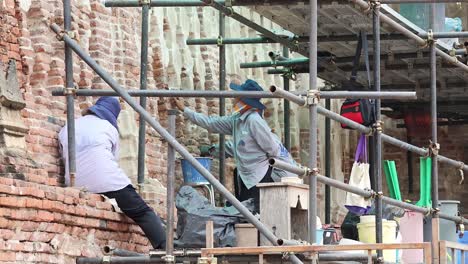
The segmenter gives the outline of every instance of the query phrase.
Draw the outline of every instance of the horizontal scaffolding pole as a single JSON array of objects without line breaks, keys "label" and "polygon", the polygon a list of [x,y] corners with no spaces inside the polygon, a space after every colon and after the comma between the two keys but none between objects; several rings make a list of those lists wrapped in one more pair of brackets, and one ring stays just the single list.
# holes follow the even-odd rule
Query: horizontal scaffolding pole
[{"label": "horizontal scaffolding pole", "polygon": [[393,4],[412,3],[449,3],[468,2],[468,0],[381,0],[379,1],[383,4]]},{"label": "horizontal scaffolding pole", "polygon": [[[215,91],[217,90],[210,91],[178,90],[128,90],[128,95],[135,97],[192,97],[215,98],[283,98],[279,93],[273,93],[266,91]],[[403,92],[399,91],[391,92],[380,92],[348,91],[323,91],[319,93],[321,98],[339,99],[352,98],[358,99],[365,98],[376,99],[374,98],[387,99],[416,99],[416,92]],[[76,89],[76,96],[118,96],[118,93],[113,90],[81,89]],[[52,96],[66,96],[64,89],[52,91]],[[294,92],[291,94],[295,95],[303,100],[300,96],[306,95],[306,92]],[[272,86],[271,90],[275,90],[285,91]]]},{"label": "horizontal scaffolding pole", "polygon": [[[436,39],[443,38],[464,38],[468,37],[468,32],[464,31],[465,32],[434,32],[432,33],[432,37]],[[419,36],[423,38],[427,38],[429,35],[429,33],[425,32],[423,33],[418,33]]]},{"label": "horizontal scaffolding pole", "polygon": [[[117,92],[120,97],[131,107],[157,132],[185,159],[217,190],[252,224],[257,228],[259,232],[265,236],[273,245],[278,245],[278,239],[272,231],[262,223],[227,189],[204,167],[190,154],[188,150],[177,141],[155,118],[136,102],[120,84],[116,81],[94,60],[80,47],[78,43],[71,38],[67,34],[63,34],[61,40],[68,44],[73,51],[99,76],[113,89]],[[289,255],[288,257],[291,262],[295,264],[303,264],[295,255]],[[50,26],[53,31],[58,35],[62,32],[61,28],[55,23]]]},{"label": "horizontal scaffolding pole", "polygon": [[[307,58],[296,58],[294,59],[283,60],[275,61],[262,61],[254,62],[240,63],[240,68],[254,68],[269,67],[284,66],[301,65],[305,65],[309,63],[309,59]],[[323,57],[319,59],[328,59]],[[329,60],[332,57],[328,57]]]},{"label": "horizontal scaffolding pole", "polygon": [[[330,186],[355,194],[361,196],[365,198],[373,198],[378,195],[375,191],[367,189],[362,189],[325,176],[319,175],[313,176],[310,168],[305,167],[301,167],[294,165],[288,163],[277,159],[270,159],[269,163],[272,167],[284,170],[295,174],[300,177],[304,177],[308,176],[313,177],[317,177],[317,181]],[[410,210],[427,215],[432,212],[432,208],[425,208],[393,199],[385,196],[381,196],[383,202],[402,208]],[[440,219],[441,218],[452,221],[458,224],[462,223],[464,224],[468,224],[468,219],[458,216],[452,216],[441,213],[439,215]]]},{"label": "horizontal scaffolding pole", "polygon": [[[149,2],[151,7],[187,7],[208,6],[201,1],[197,0],[153,0]],[[141,7],[145,1],[137,0],[104,0],[104,6],[109,7]],[[226,1],[219,1],[219,0],[215,2],[222,4]]]},{"label": "horizontal scaffolding pole", "polygon": [[[324,107],[318,106],[317,110],[319,114],[321,114],[331,119],[346,125],[362,133],[368,134],[371,132],[371,128],[362,125],[344,117],[332,111],[328,110]],[[427,156],[429,150],[412,145],[405,142],[382,133],[381,136],[382,141],[398,147],[405,150],[416,153],[421,156]],[[305,99],[301,97],[286,91],[275,88],[275,89],[269,91],[271,91],[283,98],[299,105],[305,105]],[[437,156],[439,162],[449,165],[458,169],[461,169],[468,173],[468,166],[462,162],[451,159],[446,157],[442,155]]]}]

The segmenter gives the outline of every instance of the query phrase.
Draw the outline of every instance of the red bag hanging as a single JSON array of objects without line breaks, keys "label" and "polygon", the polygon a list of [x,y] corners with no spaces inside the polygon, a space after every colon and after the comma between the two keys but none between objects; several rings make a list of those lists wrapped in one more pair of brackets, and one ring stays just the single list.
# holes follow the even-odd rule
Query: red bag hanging
[{"label": "red bag hanging", "polygon": [[[372,125],[375,121],[374,109],[374,105],[372,101],[368,99],[348,99],[341,105],[340,115],[360,124],[366,126]],[[344,128],[351,129],[346,125],[341,123],[341,127]]]}]

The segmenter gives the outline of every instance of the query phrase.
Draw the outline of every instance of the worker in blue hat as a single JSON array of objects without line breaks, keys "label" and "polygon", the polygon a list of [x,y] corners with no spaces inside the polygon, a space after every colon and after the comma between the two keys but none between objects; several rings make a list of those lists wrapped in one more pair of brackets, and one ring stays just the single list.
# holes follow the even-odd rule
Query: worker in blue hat
[{"label": "worker in blue hat", "polygon": [[[132,185],[130,180],[118,164],[119,134],[117,121],[121,108],[119,100],[113,97],[102,97],[97,100],[96,104],[84,111],[83,116],[75,120],[76,175],[75,187],[82,188],[90,192],[104,195],[116,201],[120,209],[137,224],[139,225],[155,249],[165,248],[166,239],[165,232],[161,219],[146,203],[140,196]],[[65,163],[65,174],[66,184],[70,185],[67,126],[59,131],[59,139],[62,153]]]},{"label": "worker in blue hat", "polygon": [[[226,116],[208,116],[196,112],[185,106],[184,102],[180,99],[172,100],[179,110],[183,111],[184,116],[194,123],[208,130],[213,133],[218,133],[228,135],[232,135],[232,140],[226,142],[226,155],[234,158],[236,167],[235,172],[235,195],[241,201],[253,198],[255,203],[255,209],[259,213],[259,189],[255,186],[259,183],[279,181],[283,177],[295,177],[296,175],[270,166],[268,162],[270,158],[276,158],[292,164],[296,164],[293,159],[277,135],[273,133],[267,123],[263,118],[263,112],[266,108],[261,102],[259,98],[235,98],[233,108],[233,114]],[[254,80],[249,79],[241,85],[230,84],[231,89],[237,91],[263,91],[262,87]]]}]

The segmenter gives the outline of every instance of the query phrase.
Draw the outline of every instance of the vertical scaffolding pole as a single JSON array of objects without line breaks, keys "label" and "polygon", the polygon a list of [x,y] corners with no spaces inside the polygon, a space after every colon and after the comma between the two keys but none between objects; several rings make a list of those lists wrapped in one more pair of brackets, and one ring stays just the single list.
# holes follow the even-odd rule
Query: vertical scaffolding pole
[{"label": "vertical scaffolding pole", "polygon": [[[284,140],[285,148],[289,151],[291,151],[290,127],[290,103],[288,100],[284,100],[284,111],[283,109],[284,117]],[[283,76],[284,88],[285,92],[290,90],[290,84],[289,79],[287,76]],[[282,54],[284,58],[289,58],[289,51],[288,47],[284,46],[283,47],[283,54]]]},{"label": "vertical scaffolding pole", "polygon": [[[381,99],[375,99],[376,113],[376,119],[377,125],[374,134],[375,145],[374,170],[376,190],[378,194],[375,199],[376,217],[376,243],[382,243],[382,201],[381,197],[382,191],[382,175],[381,171],[382,161],[382,150],[381,131],[379,128],[381,124]],[[374,88],[378,93],[381,89],[380,76],[380,4],[377,2],[373,2],[373,34],[374,42],[373,40],[374,60]],[[378,258],[382,258],[383,254],[382,249],[377,251]]]},{"label": "vertical scaffolding pole", "polygon": [[[438,205],[439,201],[438,196],[438,169],[437,152],[438,148],[437,141],[438,140],[437,133],[437,75],[436,52],[436,44],[434,40],[428,40],[430,45],[430,61],[431,99],[431,120],[432,142],[431,160],[432,198],[432,206],[435,210],[432,216],[432,239],[433,259],[433,263],[439,263],[439,234],[439,226]],[[432,12],[431,21],[432,27],[434,30],[436,23],[436,4],[432,4]]]},{"label": "vertical scaffolding pole", "polygon": [[[330,137],[331,139],[331,128],[330,119],[326,117],[325,118],[325,174],[327,177],[331,177],[331,167],[330,169],[331,161],[331,155],[330,151],[331,143]],[[331,220],[331,210],[330,206],[331,200],[330,186],[329,185],[325,185],[325,222],[326,224],[330,224]],[[325,101],[325,108],[330,111],[331,105],[331,99],[327,98]]]},{"label": "vertical scaffolding pole", "polygon": [[[147,77],[148,55],[148,39],[149,17],[149,10],[150,6],[149,2],[142,5],[142,20],[141,43],[141,56],[140,79],[140,90],[147,90]],[[139,185],[144,183],[145,171],[145,149],[146,125],[144,120],[140,114],[139,123],[138,152],[138,173],[137,171],[138,183]],[[147,103],[147,98],[144,96],[140,98],[140,104],[145,110]]]},{"label": "vertical scaffolding pole", "polygon": [[[219,84],[220,90],[225,90],[226,72],[226,53],[224,44],[219,44]],[[219,138],[219,178],[222,185],[226,186],[225,179],[225,135],[220,133]],[[219,39],[223,39],[225,36],[225,15],[221,12],[219,12]],[[225,116],[225,98],[219,98],[219,112],[220,116]]]},{"label": "vertical scaffolding pole", "polygon": [[[166,260],[169,260],[173,258],[173,251],[174,247],[173,243],[174,231],[174,200],[175,190],[174,192],[175,184],[175,151],[173,147],[168,143],[168,157],[167,164],[168,162],[167,181],[167,218],[166,241]],[[175,139],[176,136],[176,116],[179,111],[172,109],[168,111],[168,120],[169,124],[168,131]]]},{"label": "vertical scaffolding pole", "polygon": [[[70,181],[70,186],[75,186],[76,164],[75,137],[74,104],[74,89],[75,91],[73,76],[73,61],[72,50],[66,42],[65,44],[65,66],[66,88],[67,95],[66,96],[67,118],[67,130],[68,152],[68,166]],[[70,0],[63,0],[64,18],[64,31],[67,33],[71,31],[71,5]]]},{"label": "vertical scaffolding pole", "polygon": [[315,177],[318,173],[317,166],[317,119],[318,115],[317,110],[317,100],[315,93],[318,89],[317,84],[317,17],[318,11],[317,0],[310,0],[310,22],[309,55],[309,92],[308,96],[310,128],[309,137],[309,166],[312,170],[312,174],[309,180],[309,236],[309,243],[312,244],[316,242],[317,204],[317,178]]}]

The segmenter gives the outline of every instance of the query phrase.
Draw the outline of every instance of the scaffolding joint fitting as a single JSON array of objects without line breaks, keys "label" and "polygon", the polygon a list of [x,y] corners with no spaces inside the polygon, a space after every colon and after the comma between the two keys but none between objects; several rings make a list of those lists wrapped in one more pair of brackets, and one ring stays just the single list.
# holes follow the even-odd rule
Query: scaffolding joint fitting
[{"label": "scaffolding joint fitting", "polygon": [[382,120],[378,120],[373,124],[372,128],[373,127],[372,131],[375,133],[376,132],[381,133],[383,132],[383,128],[384,122]]},{"label": "scaffolding joint fitting", "polygon": [[435,143],[430,140],[430,144],[428,148],[428,153],[429,155],[434,157],[438,155],[439,153],[440,148],[440,144],[439,143]]},{"label": "scaffolding joint fitting", "polygon": [[138,0],[140,6],[148,5],[151,6],[151,1],[153,0]]},{"label": "scaffolding joint fitting", "polygon": [[103,256],[102,259],[102,263],[104,264],[111,263],[111,256]]},{"label": "scaffolding joint fitting", "polygon": [[309,175],[312,176],[316,176],[320,173],[320,169],[316,167],[315,168],[309,169]]},{"label": "scaffolding joint fitting", "polygon": [[202,257],[198,258],[197,264],[217,264],[217,258],[213,257]]},{"label": "scaffolding joint fitting", "polygon": [[62,31],[58,32],[56,38],[60,41],[64,41],[64,38],[66,34],[69,38],[70,38],[76,41],[78,41],[78,33],[77,35],[75,31],[70,31],[60,30]]},{"label": "scaffolding joint fitting", "polygon": [[290,68],[286,68],[288,69],[282,74],[282,77],[284,77],[294,81],[297,79],[296,73]]},{"label": "scaffolding joint fitting", "polygon": [[165,261],[167,263],[175,263],[175,256],[171,255],[164,255],[166,256],[162,256],[161,259]]},{"label": "scaffolding joint fitting", "polygon": [[459,185],[461,185],[464,181],[464,168],[465,164],[463,162],[459,162],[459,166],[458,171],[459,169],[460,178]]},{"label": "scaffolding joint fitting", "polygon": [[381,264],[385,263],[384,262],[384,258],[382,257],[378,257],[376,261],[376,263]]},{"label": "scaffolding joint fitting", "polygon": [[219,47],[223,46],[224,45],[223,41],[223,37],[222,36],[218,36],[217,40],[217,44],[215,44]]},{"label": "scaffolding joint fitting", "polygon": [[303,106],[309,106],[318,104],[320,100],[320,91],[318,90],[308,90],[307,95],[305,99],[305,102]]},{"label": "scaffolding joint fitting", "polygon": [[71,95],[75,97],[76,97],[77,90],[76,87],[68,87],[66,88],[65,89],[64,87],[63,92],[65,96]]}]

